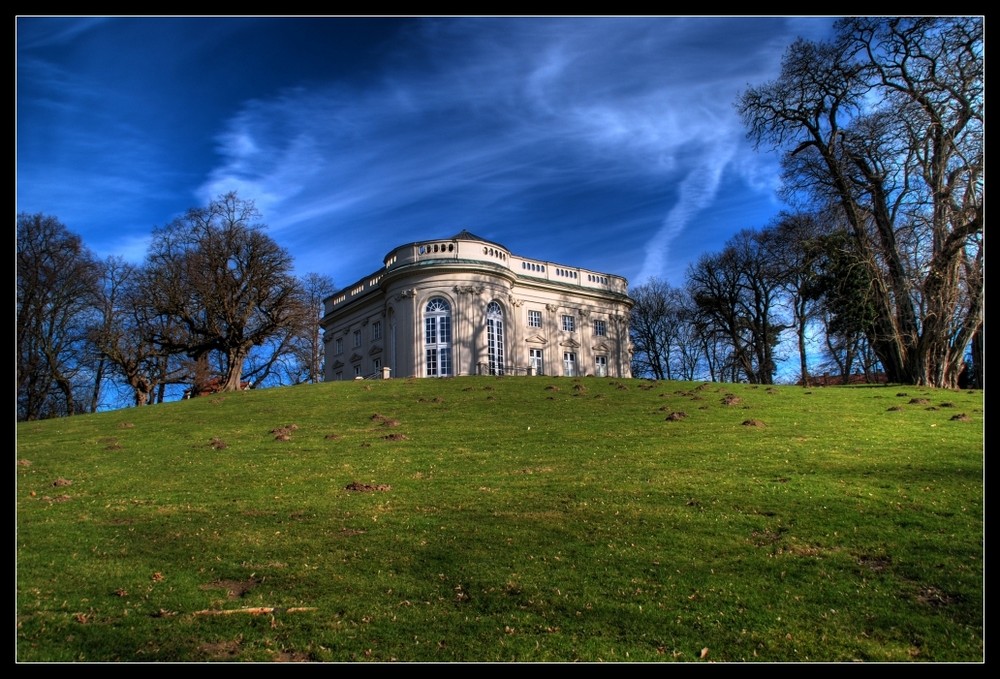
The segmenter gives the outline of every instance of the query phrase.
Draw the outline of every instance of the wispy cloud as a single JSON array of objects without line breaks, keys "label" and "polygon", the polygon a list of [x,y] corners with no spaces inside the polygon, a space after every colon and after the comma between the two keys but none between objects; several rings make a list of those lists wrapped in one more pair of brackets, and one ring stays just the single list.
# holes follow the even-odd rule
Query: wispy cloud
[{"label": "wispy cloud", "polygon": [[[281,231],[323,222],[355,227],[364,222],[366,233],[389,237],[408,208],[418,207],[405,218],[415,234],[435,235],[448,224],[416,222],[426,212],[418,206],[434,203],[438,220],[457,225],[483,216],[470,211],[512,200],[531,200],[534,192],[561,185],[568,193],[581,184],[612,195],[626,183],[662,184],[664,194],[676,193],[677,203],[645,225],[647,243],[640,278],[661,273],[672,242],[715,197],[724,171],[746,146],[732,103],[748,73],[734,69],[729,79],[712,75],[720,66],[714,45],[698,45],[692,34],[709,31],[710,24],[672,20],[575,20],[482,20],[427,22],[407,37],[421,53],[409,63],[399,63],[367,89],[327,88],[285,91],[280,97],[248,103],[217,138],[221,162],[202,189],[205,197],[231,187],[255,197]],[[751,179],[754,166],[743,161],[733,169]],[[685,50],[703,51],[702,63]]]},{"label": "wispy cloud", "polygon": [[771,196],[777,180],[774,160],[750,150],[732,103],[742,88],[776,75],[782,51],[798,31],[821,32],[828,22],[697,18],[483,18],[374,21],[130,20],[34,24],[19,47],[18,203],[70,215],[81,224],[102,224],[105,231],[84,237],[110,250],[116,237],[124,248],[181,211],[232,189],[256,201],[277,240],[291,249],[300,270],[333,274],[342,285],[369,272],[382,253],[400,242],[449,234],[464,228],[501,241],[521,253],[623,273],[637,283],[652,275],[677,275],[680,260],[691,257],[691,235],[716,217],[718,201]]}]

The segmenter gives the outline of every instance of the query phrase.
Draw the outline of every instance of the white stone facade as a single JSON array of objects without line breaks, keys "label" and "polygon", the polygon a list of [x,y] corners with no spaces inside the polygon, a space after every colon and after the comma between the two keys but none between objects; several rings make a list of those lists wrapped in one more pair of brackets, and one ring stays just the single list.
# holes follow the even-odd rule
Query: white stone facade
[{"label": "white stone facade", "polygon": [[514,255],[503,246],[463,231],[451,238],[417,242],[398,247],[387,254],[381,269],[326,299],[322,325],[324,332],[326,381],[363,377],[436,377],[481,374],[505,375],[514,374],[629,377],[631,359],[628,326],[629,313],[633,303],[627,293],[627,281],[622,277]]}]

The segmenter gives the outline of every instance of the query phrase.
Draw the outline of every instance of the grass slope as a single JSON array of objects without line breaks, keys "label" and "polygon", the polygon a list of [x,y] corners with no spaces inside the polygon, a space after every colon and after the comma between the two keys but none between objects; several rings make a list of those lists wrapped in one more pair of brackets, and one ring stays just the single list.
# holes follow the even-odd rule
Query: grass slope
[{"label": "grass slope", "polygon": [[539,377],[345,382],[259,391],[17,425],[17,660],[27,661],[982,661],[984,657],[983,401],[981,392],[948,392],[908,387],[802,388]]}]

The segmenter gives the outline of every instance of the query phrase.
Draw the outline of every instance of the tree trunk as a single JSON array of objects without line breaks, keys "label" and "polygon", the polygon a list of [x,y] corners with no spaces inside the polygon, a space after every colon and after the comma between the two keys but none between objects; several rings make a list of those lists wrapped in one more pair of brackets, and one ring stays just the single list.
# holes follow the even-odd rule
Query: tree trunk
[{"label": "tree trunk", "polygon": [[103,380],[103,374],[105,366],[105,359],[103,355],[99,360],[95,370],[94,383],[94,387],[92,392],[89,412],[93,413],[97,412],[99,405],[101,384]]},{"label": "tree trunk", "polygon": [[806,342],[806,316],[805,307],[807,302],[801,294],[796,301],[796,319],[798,346],[800,358],[800,367],[801,379],[803,386],[809,386],[809,380],[810,378],[808,368]]},{"label": "tree trunk", "polygon": [[242,390],[242,372],[243,366],[248,354],[248,350],[241,347],[235,347],[227,350],[226,357],[226,374],[220,390],[226,392]]}]

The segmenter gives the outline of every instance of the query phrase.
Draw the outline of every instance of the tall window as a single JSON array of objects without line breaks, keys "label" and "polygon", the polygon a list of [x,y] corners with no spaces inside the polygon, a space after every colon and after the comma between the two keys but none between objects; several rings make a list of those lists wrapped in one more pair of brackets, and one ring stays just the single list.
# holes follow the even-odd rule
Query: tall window
[{"label": "tall window", "polygon": [[530,366],[534,375],[544,375],[543,349],[532,348],[530,351]]},{"label": "tall window", "polygon": [[373,341],[377,341],[381,339],[382,335],[382,327],[380,321],[375,321],[372,325],[371,333]]},{"label": "tall window", "polygon": [[488,304],[486,310],[489,374],[494,375],[504,375],[504,347],[503,324],[503,311],[498,302],[494,301]]},{"label": "tall window", "polygon": [[528,310],[528,326],[538,328],[542,327],[542,314],[540,310]]},{"label": "tall window", "polygon": [[575,320],[574,316],[570,315],[562,315],[562,322],[563,330],[569,332],[575,332]]},{"label": "tall window", "polygon": [[607,330],[606,321],[602,320],[594,320],[594,335],[603,337],[607,335]]},{"label": "tall window", "polygon": [[335,343],[335,354],[339,355],[343,353],[343,338],[336,338]]},{"label": "tall window", "polygon": [[426,376],[447,376],[451,374],[451,319],[450,306],[447,301],[441,298],[433,298],[428,303],[425,309],[425,338]]},{"label": "tall window", "polygon": [[573,352],[564,352],[564,376],[571,377],[576,376],[576,354]]},{"label": "tall window", "polygon": [[362,335],[361,330],[356,330],[353,335],[354,337],[354,347],[360,347],[362,344]]},{"label": "tall window", "polygon": [[607,377],[607,357],[603,355],[599,355],[595,357],[596,369],[595,373],[597,377]]}]

